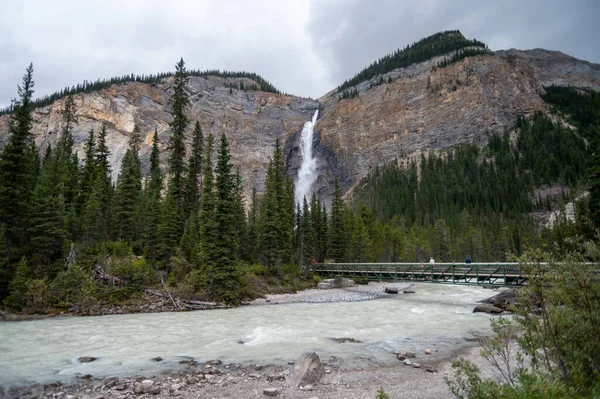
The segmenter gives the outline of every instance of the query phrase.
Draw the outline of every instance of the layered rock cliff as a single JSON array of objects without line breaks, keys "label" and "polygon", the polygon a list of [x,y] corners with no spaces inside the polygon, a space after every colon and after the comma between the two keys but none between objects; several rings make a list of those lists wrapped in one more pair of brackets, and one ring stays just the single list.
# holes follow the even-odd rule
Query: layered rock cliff
[{"label": "layered rock cliff", "polygon": [[[187,144],[191,146],[191,136],[194,121],[199,120],[205,137],[212,132],[217,139],[224,132],[230,143],[232,162],[240,168],[248,197],[254,185],[259,191],[263,189],[267,166],[278,136],[283,142],[289,142],[320,105],[315,100],[258,91],[230,90],[227,86],[235,82],[250,85],[249,79],[227,79],[216,77],[189,77],[190,106],[187,115],[192,122],[187,137]],[[122,159],[127,149],[130,135],[136,123],[142,134],[143,144],[140,152],[144,173],[148,167],[148,162],[154,131],[158,131],[161,150],[161,160],[166,170],[167,150],[170,135],[169,124],[172,118],[169,112],[168,98],[171,92],[171,78],[161,84],[128,83],[95,92],[74,95],[77,123],[73,131],[76,148],[81,160],[84,156],[83,148],[90,129],[98,133],[102,124],[106,124],[108,145],[111,155],[110,161],[114,180],[118,174]],[[43,150],[47,145],[56,143],[61,129],[61,111],[64,106],[64,98],[46,107],[34,110],[33,132],[37,145]],[[8,116],[0,117],[0,134],[6,135],[8,128]]]},{"label": "layered rock cliff", "polygon": [[[248,196],[253,187],[263,191],[267,165],[277,137],[281,138],[287,157],[288,173],[295,176],[300,164],[299,136],[303,123],[309,120],[317,108],[322,115],[316,125],[314,143],[319,175],[314,189],[325,199],[329,197],[334,177],[338,177],[345,193],[349,190],[376,165],[406,157],[417,156],[424,152],[446,150],[464,143],[486,144],[490,134],[512,128],[518,115],[528,115],[547,108],[542,99],[543,87],[552,84],[586,87],[600,90],[600,65],[578,60],[560,53],[537,49],[528,51],[510,50],[467,58],[443,68],[437,67],[442,57],[392,71],[355,86],[358,96],[341,100],[335,90],[317,100],[257,91],[245,91],[228,88],[235,81],[249,87],[252,83],[247,78],[191,77],[189,85],[191,100],[188,116],[192,121],[199,120],[205,134],[226,134],[230,142],[233,163],[240,167]],[[166,147],[169,140],[169,112],[168,99],[171,92],[171,80],[158,84],[130,83],[113,86],[96,92],[75,95],[77,125],[74,130],[77,150],[83,157],[83,144],[91,127],[97,132],[103,123],[107,126],[113,176],[117,174],[135,123],[139,126],[144,139],[141,156],[146,168],[154,129],[159,132],[163,161],[167,158]],[[42,149],[58,140],[63,100],[59,100],[49,106],[35,110],[33,132],[37,143]],[[0,117],[0,147],[6,139],[8,116]],[[189,127],[188,144],[192,141]]]}]

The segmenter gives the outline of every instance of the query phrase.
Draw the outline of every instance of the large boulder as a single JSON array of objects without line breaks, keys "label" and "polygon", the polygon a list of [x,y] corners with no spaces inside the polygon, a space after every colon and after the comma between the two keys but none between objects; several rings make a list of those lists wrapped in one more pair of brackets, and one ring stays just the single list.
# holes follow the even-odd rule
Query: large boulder
[{"label": "large boulder", "polygon": [[474,308],[473,313],[482,312],[486,313],[495,314],[502,313],[503,309],[494,306],[489,304],[479,304]]},{"label": "large boulder", "polygon": [[316,385],[325,374],[325,369],[318,355],[314,352],[305,352],[301,357],[296,360],[292,370],[287,378],[287,382],[290,387],[297,387],[309,385]]},{"label": "large boulder", "polygon": [[517,300],[516,293],[514,289],[509,289],[503,291],[496,295],[486,299],[479,301],[479,303],[492,305],[497,308],[504,310],[508,310],[508,306],[514,306],[518,305]]}]

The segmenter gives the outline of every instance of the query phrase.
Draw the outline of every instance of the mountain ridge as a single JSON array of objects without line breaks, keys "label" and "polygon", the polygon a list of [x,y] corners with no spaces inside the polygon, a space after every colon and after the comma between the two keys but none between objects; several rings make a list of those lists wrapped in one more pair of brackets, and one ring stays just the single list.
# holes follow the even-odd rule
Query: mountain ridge
[{"label": "mountain ridge", "polygon": [[[546,85],[577,86],[600,90],[600,65],[580,60],[562,53],[546,50],[520,50],[508,49],[461,59],[440,68],[451,52],[402,68],[398,68],[355,85],[357,92],[354,98],[340,99],[335,89],[316,100],[279,93],[251,90],[253,80],[246,77],[191,76],[189,87],[191,102],[187,117],[199,121],[205,133],[226,134],[231,143],[233,163],[241,168],[247,199],[253,187],[262,192],[266,169],[276,138],[280,138],[286,152],[288,173],[295,176],[300,164],[299,132],[317,108],[321,116],[317,123],[314,142],[319,176],[314,189],[323,199],[330,196],[334,179],[338,177],[344,193],[349,190],[376,165],[402,157],[409,157],[432,151],[445,151],[467,142],[484,146],[490,134],[512,129],[518,116],[549,111],[541,96]],[[75,146],[81,158],[88,131],[106,124],[114,179],[119,168],[129,136],[135,123],[141,128],[143,143],[141,151],[142,164],[147,167],[152,134],[157,128],[162,150],[168,142],[170,117],[168,103],[171,82],[168,78],[158,83],[129,82],[109,86],[95,92],[75,94],[78,122],[74,130]],[[36,142],[42,151],[50,144],[56,143],[60,129],[60,112],[64,100],[60,99],[51,104],[35,110],[33,132]],[[0,116],[0,147],[6,140],[9,116]],[[163,166],[167,160],[163,150]],[[186,142],[191,143],[191,131]]]}]

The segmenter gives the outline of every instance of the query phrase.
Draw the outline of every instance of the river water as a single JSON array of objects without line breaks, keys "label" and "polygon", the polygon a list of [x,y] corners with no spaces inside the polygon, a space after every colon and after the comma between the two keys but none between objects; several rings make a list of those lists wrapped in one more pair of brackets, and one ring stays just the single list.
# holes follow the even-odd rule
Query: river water
[{"label": "river water", "polygon": [[[117,315],[94,317],[64,317],[22,322],[0,322],[0,385],[7,387],[32,383],[67,382],[79,375],[92,374],[95,378],[135,375],[151,376],[162,372],[185,369],[178,361],[191,357],[200,362],[218,358],[227,363],[255,364],[282,363],[295,359],[306,350],[316,350],[324,361],[335,355],[346,368],[397,362],[391,353],[394,349],[420,352],[429,347],[434,353],[432,357],[441,357],[470,344],[464,339],[471,337],[470,332],[489,333],[489,315],[471,312],[475,302],[490,296],[492,292],[479,287],[425,284],[415,284],[415,294],[400,294],[374,300],[358,302],[304,303],[240,307],[235,309],[174,313]],[[363,343],[336,343],[334,337],[347,337],[357,339]],[[79,356],[94,356],[99,360],[83,364],[76,361]],[[151,361],[156,356],[163,357],[163,362]]]}]

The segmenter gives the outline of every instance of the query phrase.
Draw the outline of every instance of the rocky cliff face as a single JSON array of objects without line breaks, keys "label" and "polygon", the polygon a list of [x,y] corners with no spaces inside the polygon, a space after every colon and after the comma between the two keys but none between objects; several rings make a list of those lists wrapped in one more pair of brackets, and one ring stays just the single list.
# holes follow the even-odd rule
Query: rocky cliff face
[{"label": "rocky cliff face", "polygon": [[[233,163],[240,167],[248,197],[253,187],[262,192],[268,163],[276,138],[280,138],[287,156],[288,173],[295,176],[301,161],[299,138],[303,123],[309,120],[316,109],[320,109],[320,118],[316,124],[314,143],[319,175],[315,189],[323,198],[328,199],[334,178],[338,177],[345,192],[349,190],[376,165],[402,158],[418,156],[424,152],[446,150],[464,143],[486,144],[490,134],[512,128],[518,115],[528,115],[547,108],[540,96],[544,86],[552,84],[588,87],[600,90],[600,65],[574,59],[561,53],[542,50],[519,51],[507,50],[488,55],[468,58],[444,68],[436,68],[441,57],[384,74],[382,85],[378,76],[357,86],[358,96],[340,101],[334,91],[317,100],[255,91],[230,90],[226,85],[235,81],[250,85],[248,79],[232,79],[191,77],[189,87],[192,102],[187,116],[193,121],[199,120],[205,134],[226,134],[230,142]],[[168,80],[161,84],[127,83],[92,93],[75,95],[77,123],[74,133],[78,153],[83,157],[83,144],[91,127],[97,132],[103,123],[107,126],[109,147],[114,178],[117,174],[135,123],[139,126],[145,141],[140,154],[146,168],[154,129],[158,129],[164,164],[166,164],[170,117],[168,102],[172,83]],[[33,130],[37,144],[42,148],[57,141],[60,130],[60,114],[64,99],[35,111]],[[8,116],[0,117],[0,147],[6,139]],[[191,143],[191,128],[187,143]]]},{"label": "rocky cliff face", "polygon": [[328,193],[333,176],[338,176],[345,192],[349,190],[375,166],[401,158],[418,156],[424,152],[446,150],[465,143],[485,145],[490,135],[513,127],[518,115],[529,115],[537,111],[543,111],[547,108],[540,96],[543,92],[543,87],[552,84],[599,88],[600,66],[575,59],[559,53],[542,50],[522,51],[510,51],[464,59],[445,68],[436,68],[442,57],[383,75],[384,84],[378,84],[380,76],[357,85],[358,96],[340,101],[334,91],[318,100],[323,103],[322,117],[317,126],[320,136],[321,169],[320,190]]},{"label": "rocky cliff face", "polygon": [[[311,118],[319,103],[313,100],[257,91],[230,90],[225,84],[232,84],[233,79],[191,77],[188,86],[191,99],[188,116],[192,122],[199,120],[205,137],[210,133],[214,134],[218,146],[218,137],[224,132],[229,141],[233,164],[239,166],[248,197],[254,185],[259,191],[263,189],[267,167],[277,136],[285,143],[291,142],[295,134],[301,130],[303,123]],[[102,124],[106,124],[113,176],[116,180],[122,159],[128,147],[129,138],[136,123],[140,129],[144,143],[141,149],[141,157],[144,169],[147,170],[154,129],[158,130],[161,149],[161,158],[165,167],[168,156],[167,147],[170,137],[169,124],[172,118],[169,112],[168,99],[171,92],[171,80],[159,85],[138,83],[130,83],[112,86],[108,89],[74,96],[77,124],[73,132],[79,157],[84,159],[83,147],[90,128],[98,133]],[[61,126],[61,111],[64,106],[64,99],[35,111],[33,130],[36,142],[42,149],[57,142]],[[0,117],[0,135],[4,135],[8,129],[8,116]],[[193,128],[191,124],[186,143],[191,146],[191,135]],[[246,79],[234,79],[243,82],[247,87],[250,82]]]}]

